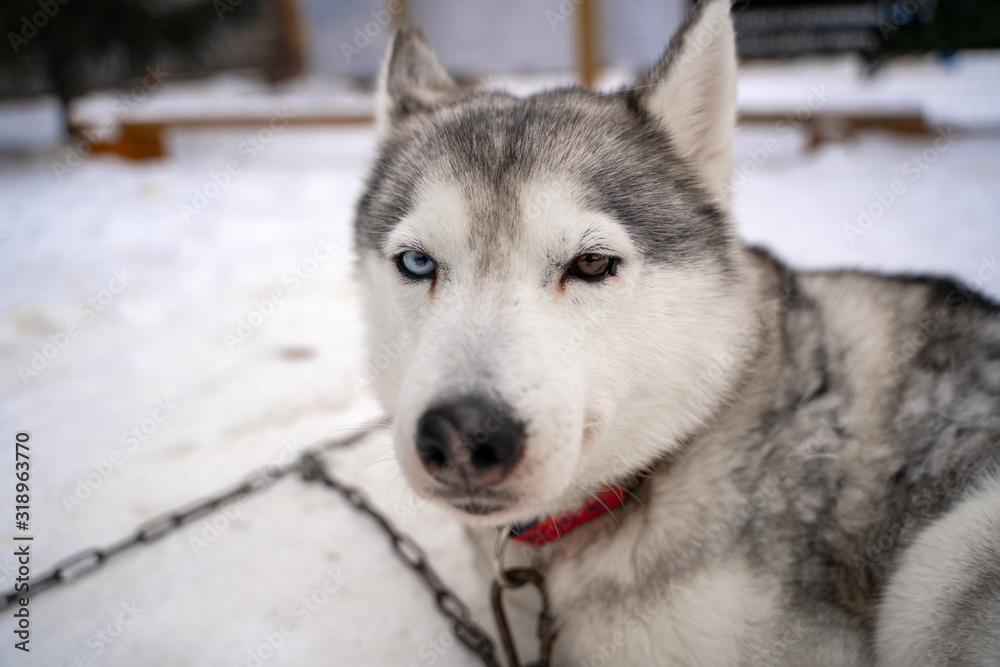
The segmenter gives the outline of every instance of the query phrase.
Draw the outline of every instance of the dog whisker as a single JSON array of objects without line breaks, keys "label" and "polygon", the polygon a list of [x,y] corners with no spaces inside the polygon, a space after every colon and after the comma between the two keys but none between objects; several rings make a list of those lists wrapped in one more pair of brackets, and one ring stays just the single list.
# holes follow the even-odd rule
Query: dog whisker
[{"label": "dog whisker", "polygon": [[[594,496],[598,501],[602,505],[606,511],[614,520],[620,528],[621,525],[614,513],[598,496]],[[582,486],[578,484],[573,484],[587,495],[594,495]]]},{"label": "dog whisker", "polygon": [[363,466],[356,472],[355,477],[355,481],[359,477],[361,473],[370,467],[379,464],[384,463],[391,462],[396,460],[395,456],[390,456],[385,458],[374,460],[368,463]]},{"label": "dog whisker", "polygon": [[557,536],[557,540],[562,544],[562,536],[559,530],[555,515],[551,511],[547,505],[545,511],[548,518],[552,520],[554,529],[555,529]]}]

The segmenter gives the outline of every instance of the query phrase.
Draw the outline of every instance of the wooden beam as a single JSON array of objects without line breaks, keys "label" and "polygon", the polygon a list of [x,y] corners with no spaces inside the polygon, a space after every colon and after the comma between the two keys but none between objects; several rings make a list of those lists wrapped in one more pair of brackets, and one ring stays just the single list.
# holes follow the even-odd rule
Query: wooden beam
[{"label": "wooden beam", "polygon": [[[928,135],[932,133],[932,129],[918,111],[910,112],[899,112],[888,114],[854,113],[845,111],[839,113],[835,112],[819,113],[801,122],[800,129],[806,134],[807,150],[814,150],[825,144],[855,140],[859,131],[874,129],[905,135]],[[741,113],[738,120],[739,124],[764,124],[776,127],[783,123],[787,124],[793,116],[789,114]]]},{"label": "wooden beam", "polygon": [[[123,123],[116,139],[91,143],[91,148],[94,153],[113,153],[131,159],[146,159],[163,157],[166,153],[163,136],[166,131],[175,128],[267,128],[273,120],[273,117],[263,117],[248,116],[242,117],[188,118],[171,119],[158,122],[145,122]],[[353,114],[327,114],[301,115],[287,118],[288,124],[296,126],[328,126],[326,127],[369,125],[374,123],[373,115],[361,113]],[[78,133],[87,126],[73,126]]]}]

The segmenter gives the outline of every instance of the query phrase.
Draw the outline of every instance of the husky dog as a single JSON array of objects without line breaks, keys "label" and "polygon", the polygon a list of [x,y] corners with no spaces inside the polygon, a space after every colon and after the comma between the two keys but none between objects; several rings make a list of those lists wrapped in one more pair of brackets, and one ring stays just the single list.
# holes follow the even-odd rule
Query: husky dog
[{"label": "husky dog", "polygon": [[[557,539],[535,541],[558,625],[554,665],[1000,665],[1000,308],[949,280],[842,272],[797,273],[739,239],[728,214],[736,59],[728,0],[705,0],[694,7],[660,62],[630,86],[607,95],[572,87],[521,98],[457,85],[415,29],[397,32],[380,78],[379,155],[357,208],[356,237],[370,346],[396,355],[373,383],[394,424],[395,453],[411,486],[474,526],[537,525],[556,517]],[[621,489],[621,505],[586,522],[592,510],[607,489]]]}]

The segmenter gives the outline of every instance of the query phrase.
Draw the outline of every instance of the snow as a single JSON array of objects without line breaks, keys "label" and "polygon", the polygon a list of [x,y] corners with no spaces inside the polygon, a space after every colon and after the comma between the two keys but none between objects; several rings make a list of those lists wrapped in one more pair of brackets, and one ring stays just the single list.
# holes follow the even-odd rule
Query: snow
[{"label": "snow", "polygon": [[40,146],[45,146],[55,142],[64,130],[59,107],[55,99],[47,97],[39,97],[23,100],[8,100],[0,104],[0,149],[13,152],[20,151],[29,151]]},{"label": "snow", "polygon": [[[83,547],[114,541],[156,515],[228,486],[259,466],[287,460],[302,447],[371,420],[379,410],[355,380],[364,364],[356,287],[352,279],[351,214],[375,146],[371,129],[289,127],[269,139],[248,128],[176,131],[169,138],[169,158],[133,163],[108,155],[91,156],[59,175],[52,162],[65,162],[68,146],[0,153],[0,397],[0,431],[11,449],[16,431],[30,431],[32,451],[32,573]],[[14,665],[344,665],[457,666],[477,663],[454,639],[417,578],[396,560],[378,527],[330,492],[289,477],[259,496],[116,558],[102,570],[31,601],[31,656],[13,650],[10,610],[0,616],[0,663]],[[736,140],[736,165],[750,175],[736,179],[734,206],[741,233],[801,268],[848,267],[950,273],[1000,297],[1000,276],[993,267],[1000,252],[1000,138],[957,124],[943,139],[864,132],[849,142],[807,151],[803,135],[775,125],[742,128]],[[359,486],[426,549],[432,562],[484,623],[488,618],[485,586],[477,579],[475,558],[454,522],[410,494],[395,465],[388,437],[377,432],[360,446],[330,455],[335,474]],[[12,516],[0,522],[0,589],[12,585]],[[858,235],[859,209],[872,210],[897,179],[905,189]],[[52,357],[37,376],[22,379],[17,369],[48,350]],[[0,507],[13,508],[12,472],[0,470]],[[24,116],[9,110],[0,114],[1,127]],[[244,320],[246,341],[232,344]]]},{"label": "snow", "polygon": [[778,67],[767,61],[752,61],[742,65],[738,86],[738,105],[742,111],[762,113],[798,109],[804,105],[827,113],[846,112],[877,115],[904,112],[919,113],[931,125],[952,125],[979,129],[996,127],[1000,118],[1000,54],[994,51],[959,52],[946,60],[934,55],[900,57],[889,61],[869,75],[862,60],[853,56],[829,58],[805,58],[786,62]]}]

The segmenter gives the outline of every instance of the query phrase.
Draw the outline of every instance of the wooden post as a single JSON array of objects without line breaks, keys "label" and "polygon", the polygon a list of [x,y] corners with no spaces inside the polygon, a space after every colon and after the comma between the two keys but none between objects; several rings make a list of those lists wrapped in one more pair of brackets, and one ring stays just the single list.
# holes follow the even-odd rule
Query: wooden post
[{"label": "wooden post", "polygon": [[591,87],[596,79],[597,69],[597,20],[597,0],[580,0],[577,13],[577,33],[576,46],[577,64],[581,83],[587,87]]},{"label": "wooden post", "polygon": [[301,16],[296,0],[278,0],[275,5],[276,16],[279,26],[279,52],[278,57],[280,61],[276,78],[280,80],[301,76],[304,72],[304,45]]},{"label": "wooden post", "polygon": [[[393,31],[403,26],[409,25],[410,21],[409,0],[387,0],[386,3],[390,16],[390,24]],[[394,13],[391,9],[395,7],[399,9]]]}]

